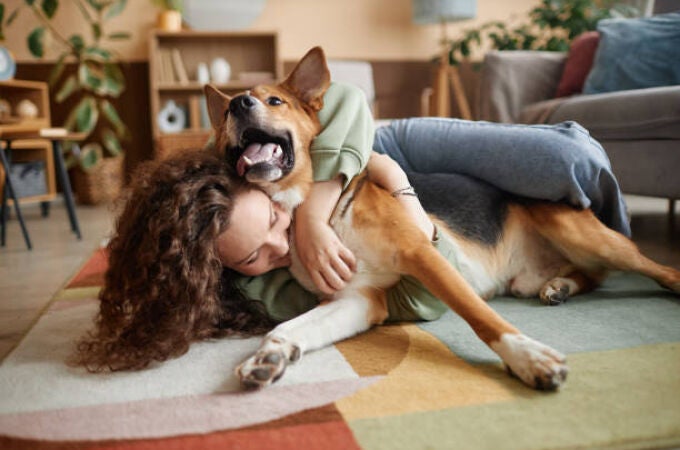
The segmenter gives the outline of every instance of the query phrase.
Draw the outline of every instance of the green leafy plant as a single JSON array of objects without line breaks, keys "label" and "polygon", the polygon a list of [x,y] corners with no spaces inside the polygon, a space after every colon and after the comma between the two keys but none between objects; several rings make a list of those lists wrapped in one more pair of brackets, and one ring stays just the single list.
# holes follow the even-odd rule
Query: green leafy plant
[{"label": "green leafy plant", "polygon": [[499,50],[528,50],[567,51],[573,39],[584,32],[596,29],[597,23],[604,18],[633,16],[638,13],[635,8],[617,3],[612,0],[541,0],[540,5],[531,10],[527,22],[512,25],[497,21],[486,23],[475,29],[466,30],[461,38],[449,42],[449,64],[457,64],[471,55],[474,47],[486,46]]},{"label": "green leafy plant", "polygon": [[179,11],[180,13],[183,9],[183,0],[152,0],[152,3],[158,7],[164,10]]},{"label": "green leafy plant", "polygon": [[[8,16],[4,23],[5,4],[0,2],[0,36],[3,26],[10,26],[20,13],[31,13],[39,24],[29,32],[26,43],[30,52],[35,58],[42,58],[45,53],[46,38],[50,35],[60,52],[48,80],[56,102],[61,103],[72,98],[75,102],[63,126],[71,131],[82,132],[88,135],[86,142],[99,145],[83,145],[84,151],[75,155],[75,146],[70,146],[67,162],[71,165],[77,164],[86,171],[93,169],[104,155],[100,148],[105,148],[109,156],[120,157],[124,154],[121,141],[129,138],[129,131],[111,100],[119,97],[125,89],[125,80],[120,63],[115,54],[105,47],[108,42],[130,38],[129,32],[107,32],[106,27],[107,21],[119,15],[125,8],[127,0],[72,0],[89,26],[89,36],[78,34],[67,35],[51,23],[59,8],[59,0],[23,0]],[[72,62],[76,67],[75,73],[66,70],[66,66]]]}]

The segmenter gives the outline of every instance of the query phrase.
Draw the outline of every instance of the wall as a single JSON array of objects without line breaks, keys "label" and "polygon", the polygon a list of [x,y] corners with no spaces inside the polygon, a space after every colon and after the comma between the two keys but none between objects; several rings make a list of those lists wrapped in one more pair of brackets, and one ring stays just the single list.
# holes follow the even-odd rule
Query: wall
[{"label": "wall", "polygon": [[[411,0],[267,0],[264,11],[248,30],[278,31],[281,56],[288,68],[313,45],[323,45],[329,58],[365,59],[373,63],[376,92],[381,117],[394,118],[420,115],[420,96],[424,88],[431,84],[433,65],[428,62],[436,52],[441,29],[437,25],[417,26],[411,23]],[[110,22],[105,32],[126,31],[132,33],[132,39],[116,43],[113,47],[128,64],[124,67],[128,89],[115,103],[132,132],[132,140],[125,143],[128,169],[132,170],[137,163],[153,156],[150,126],[148,71],[148,34],[155,24],[157,10],[149,0],[129,0],[123,14]],[[57,53],[52,49],[43,61],[35,61],[26,48],[26,36],[37,24],[31,12],[25,9],[12,26],[6,29],[5,45],[12,51],[19,63],[17,77],[34,80],[46,80]],[[451,38],[465,28],[494,19],[506,19],[514,15],[521,17],[539,0],[478,0],[478,18],[473,21],[448,25]],[[89,36],[89,30],[74,2],[62,1],[54,23],[57,29]],[[463,81],[474,108],[475,72],[467,69],[463,71]],[[54,124],[63,123],[69,110],[67,105],[52,102],[51,107]],[[20,1],[10,0],[7,4]]]},{"label": "wall", "polygon": [[[268,0],[261,15],[248,29],[255,30],[278,31],[280,35],[280,49],[283,60],[293,60],[300,57],[309,48],[316,45],[323,45],[329,57],[380,60],[427,60],[436,53],[441,30],[439,25],[418,26],[411,22],[411,0]],[[127,31],[132,34],[132,40],[119,42],[112,46],[127,61],[146,60],[148,51],[147,40],[148,32],[155,24],[157,10],[150,0],[134,0],[128,2],[122,15],[110,21],[107,32]],[[478,0],[477,19],[448,25],[449,36],[454,37],[464,29],[492,20],[507,20],[513,16],[520,20],[539,1],[535,0]],[[18,61],[33,61],[25,43],[28,32],[36,26],[36,20],[30,11],[24,10],[13,25],[7,29],[5,45],[13,51]],[[56,29],[89,34],[89,30],[74,2],[62,1],[55,22]],[[10,0],[7,4],[18,3],[20,0]],[[46,56],[53,58],[56,53],[52,52]]]}]

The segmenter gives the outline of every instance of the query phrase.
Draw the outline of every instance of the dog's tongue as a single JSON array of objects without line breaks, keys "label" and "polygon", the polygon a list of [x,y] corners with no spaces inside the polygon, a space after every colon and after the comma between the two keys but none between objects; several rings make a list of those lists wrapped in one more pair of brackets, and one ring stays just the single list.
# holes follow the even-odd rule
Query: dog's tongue
[{"label": "dog's tongue", "polygon": [[282,155],[282,150],[277,144],[271,143],[267,143],[263,144],[259,143],[251,143],[244,151],[237,163],[237,172],[239,176],[243,176],[246,171],[252,166],[259,163],[274,161],[279,159]]}]

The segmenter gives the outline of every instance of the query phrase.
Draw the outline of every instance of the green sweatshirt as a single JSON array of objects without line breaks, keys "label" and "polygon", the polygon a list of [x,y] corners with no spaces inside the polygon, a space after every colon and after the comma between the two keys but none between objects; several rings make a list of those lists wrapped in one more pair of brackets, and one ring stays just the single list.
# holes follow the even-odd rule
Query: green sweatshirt
[{"label": "green sweatshirt", "polygon": [[[332,83],[324,97],[324,106],[318,115],[323,129],[311,145],[311,157],[315,181],[325,181],[336,178],[340,174],[344,175],[345,186],[366,166],[372,149],[374,134],[373,118],[362,91],[351,85]],[[317,297],[300,286],[287,269],[277,269],[261,276],[240,278],[236,283],[247,297],[262,302],[273,319],[283,321],[291,319],[317,306],[319,302]],[[411,277],[405,276],[394,286],[387,290],[389,321],[436,320],[447,310],[446,306],[428,292],[421,283]],[[448,236],[438,234],[433,243],[440,253],[455,265],[455,249]]]}]

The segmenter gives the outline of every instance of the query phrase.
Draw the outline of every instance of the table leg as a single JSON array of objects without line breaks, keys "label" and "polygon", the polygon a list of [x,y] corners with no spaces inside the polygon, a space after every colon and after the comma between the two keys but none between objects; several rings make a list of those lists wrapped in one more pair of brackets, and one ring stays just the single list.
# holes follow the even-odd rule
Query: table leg
[{"label": "table leg", "polygon": [[[10,173],[10,167],[8,159],[6,156],[4,149],[0,148],[0,160],[5,170],[5,186],[4,188],[12,199],[14,204],[15,211],[20,224],[24,239],[29,250],[31,250],[32,246],[29,234],[24,222],[19,203],[12,185],[9,173]],[[3,215],[5,212],[7,195],[3,192]],[[3,246],[4,244],[5,232],[6,224],[5,219],[3,219]],[[6,141],[7,143],[6,148],[8,152],[11,150],[11,141]]]},{"label": "table leg", "polygon": [[56,168],[57,176],[62,186],[63,193],[72,230],[80,241],[81,238],[81,234],[76,214],[74,199],[70,183],[64,162],[62,150],[61,141],[57,140],[53,140],[53,157]]}]

